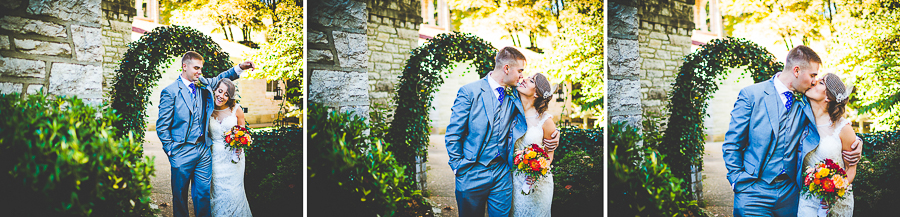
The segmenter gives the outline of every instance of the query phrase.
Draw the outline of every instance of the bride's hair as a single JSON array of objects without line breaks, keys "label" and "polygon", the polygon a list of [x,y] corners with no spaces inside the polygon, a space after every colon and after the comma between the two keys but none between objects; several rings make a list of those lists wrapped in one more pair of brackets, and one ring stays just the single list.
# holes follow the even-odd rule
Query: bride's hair
[{"label": "bride's hair", "polygon": [[543,114],[547,110],[549,102],[552,97],[552,88],[547,77],[540,73],[536,73],[533,77],[535,84],[535,92],[538,94],[534,101],[534,107],[539,114]]},{"label": "bride's hair", "polygon": [[234,95],[235,89],[235,87],[232,81],[228,78],[222,78],[217,84],[214,90],[217,90],[222,85],[226,85],[227,89],[226,93],[225,93],[228,98],[228,100],[224,104],[230,108],[234,107],[235,103]]},{"label": "bride's hair", "polygon": [[844,114],[846,109],[846,105],[849,100],[849,93],[848,89],[837,75],[832,73],[828,73],[823,77],[826,88],[826,96],[830,101],[827,103],[826,108],[833,125],[838,123],[837,122]]}]

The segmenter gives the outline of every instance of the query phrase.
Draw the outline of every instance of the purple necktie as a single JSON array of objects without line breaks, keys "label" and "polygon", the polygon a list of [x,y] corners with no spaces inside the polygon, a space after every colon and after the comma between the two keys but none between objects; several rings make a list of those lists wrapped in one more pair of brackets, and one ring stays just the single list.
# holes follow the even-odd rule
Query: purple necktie
[{"label": "purple necktie", "polygon": [[501,104],[503,100],[506,94],[505,95],[504,89],[503,87],[499,87],[495,89],[499,94],[498,100]]},{"label": "purple necktie", "polygon": [[193,84],[195,83],[191,83],[189,84],[189,88],[191,88],[192,99],[194,96],[195,98],[195,94],[196,86]]},{"label": "purple necktie", "polygon": [[787,99],[785,105],[787,111],[790,111],[791,106],[794,101],[794,96],[792,92],[791,91],[782,92],[784,93],[782,94],[785,95]]}]

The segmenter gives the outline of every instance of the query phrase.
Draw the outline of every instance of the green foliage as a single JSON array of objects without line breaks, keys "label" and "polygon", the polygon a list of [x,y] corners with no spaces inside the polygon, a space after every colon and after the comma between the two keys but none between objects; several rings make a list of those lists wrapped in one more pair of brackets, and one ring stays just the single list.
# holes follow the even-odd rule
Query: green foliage
[{"label": "green foliage", "polygon": [[134,132],[135,139],[140,144],[143,140],[143,134],[146,123],[146,106],[150,102],[149,98],[154,87],[161,77],[160,67],[168,65],[171,57],[179,57],[188,51],[195,51],[204,57],[203,77],[213,77],[234,66],[229,59],[228,54],[222,51],[221,47],[208,36],[190,27],[178,26],[173,25],[158,27],[142,36],[140,40],[131,42],[118,67],[109,96],[111,100],[111,106],[120,117],[114,124],[121,132]]},{"label": "green foliage", "polygon": [[[463,1],[455,0],[447,3],[454,10],[450,13],[459,18],[455,20],[466,19],[478,20],[472,28],[484,28],[493,29],[498,28],[508,34],[502,37],[510,39],[514,46],[520,47],[524,47],[520,33],[524,32],[528,37],[528,48],[540,53],[540,49],[536,47],[536,42],[539,36],[544,36],[549,34],[548,26],[552,24],[554,14],[547,10],[547,2],[539,0],[500,1],[488,0],[473,0]],[[460,26],[455,23],[454,26]]]},{"label": "green foliage", "polygon": [[275,23],[269,34],[273,35],[274,40],[270,42],[264,43],[262,47],[249,57],[258,65],[259,69],[247,77],[260,79],[285,81],[285,98],[287,103],[281,105],[286,116],[302,119],[302,112],[287,109],[302,105],[303,89],[302,85],[304,61],[303,60],[303,24],[302,7],[296,7],[289,5],[282,5],[280,17],[280,22]]},{"label": "green foliage", "polygon": [[4,117],[0,122],[0,168],[5,173],[0,174],[0,194],[7,198],[0,206],[5,211],[4,215],[17,216],[137,216],[152,215],[150,194],[151,190],[150,177],[153,173],[153,159],[142,157],[142,143],[135,141],[130,135],[119,138],[120,131],[113,127],[119,118],[110,110],[101,110],[97,107],[85,104],[80,98],[47,97],[42,94],[28,96],[23,100],[19,94],[0,95],[0,112]]},{"label": "green foliage", "polygon": [[745,39],[728,37],[723,39],[716,39],[703,46],[695,52],[686,56],[673,85],[673,91],[670,96],[669,113],[669,124],[658,148],[660,153],[667,156],[666,162],[678,177],[687,178],[692,164],[702,168],[702,158],[704,147],[703,120],[706,109],[713,93],[719,89],[716,81],[726,78],[726,74],[730,72],[728,68],[747,66],[742,75],[750,74],[755,82],[761,82],[769,79],[776,73],[782,70],[783,64],[776,61],[775,57],[763,48]]},{"label": "green foliage", "polygon": [[608,171],[610,196],[608,201],[610,216],[706,216],[705,212],[700,208],[695,200],[690,200],[690,195],[687,189],[682,188],[684,181],[676,176],[664,162],[665,156],[651,148],[636,146],[642,138],[637,129],[620,123],[614,123],[610,128],[609,136],[611,149],[609,155]]},{"label": "green foliage", "polygon": [[327,107],[312,103],[308,107],[310,113],[308,117],[309,129],[308,146],[312,155],[308,155],[308,186],[316,186],[309,189],[308,197],[316,199],[308,202],[309,206],[333,216],[376,216],[419,215],[421,209],[431,209],[425,203],[420,191],[413,189],[412,181],[404,174],[405,169],[388,149],[390,145],[377,138],[365,135],[364,131],[369,129],[362,117],[349,113],[329,112]]},{"label": "green foliage", "polygon": [[562,216],[576,216],[580,214],[595,212],[603,209],[604,185],[602,153],[603,135],[603,129],[582,129],[570,127],[560,129],[560,144],[554,154],[556,159],[553,163],[554,189],[552,209],[553,215]]},{"label": "green foliage", "polygon": [[896,202],[900,200],[900,185],[897,184],[900,179],[900,148],[900,131],[889,131],[867,134],[859,134],[864,143],[864,158],[862,163],[857,166],[857,174],[853,182],[854,202],[855,200],[854,216],[889,216],[896,213]]},{"label": "green foliage", "polygon": [[303,190],[302,172],[303,140],[304,136],[302,128],[291,125],[272,129],[252,130],[255,148],[246,151],[247,161],[245,173],[245,189],[247,193],[249,203],[255,215],[264,216],[275,216],[286,213],[302,213],[302,207],[295,204],[302,204]]},{"label": "green foliage", "polygon": [[[453,32],[438,35],[421,46],[411,51],[411,56],[407,61],[397,87],[397,93],[393,100],[398,103],[394,114],[404,114],[402,115],[395,115],[385,140],[392,145],[388,150],[396,154],[397,161],[404,165],[413,165],[417,156],[426,157],[429,140],[428,133],[430,129],[428,116],[435,91],[443,82],[443,78],[448,72],[453,63],[472,60],[472,64],[480,77],[484,77],[489,71],[493,70],[496,51],[489,43],[478,37],[468,33]],[[408,175],[412,177],[415,172],[412,167],[406,169]]]},{"label": "green foliage", "polygon": [[[595,115],[602,116],[602,108],[605,90],[604,77],[604,58],[603,47],[605,27],[603,17],[603,1],[566,1],[564,9],[559,11],[558,21],[561,26],[558,34],[552,36],[555,46],[546,53],[545,58],[540,60],[536,66],[539,72],[546,71],[554,77],[563,79],[574,84],[571,94],[573,103],[579,106],[581,111],[588,111]],[[598,120],[598,124],[604,122]]]}]

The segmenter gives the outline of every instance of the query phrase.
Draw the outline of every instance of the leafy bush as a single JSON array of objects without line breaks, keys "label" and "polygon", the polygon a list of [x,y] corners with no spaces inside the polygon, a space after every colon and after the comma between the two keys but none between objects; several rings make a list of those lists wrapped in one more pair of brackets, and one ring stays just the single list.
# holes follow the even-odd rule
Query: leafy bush
[{"label": "leafy bush", "polygon": [[309,136],[307,141],[311,152],[308,159],[308,186],[315,186],[309,189],[308,196],[317,199],[309,201],[308,206],[317,208],[308,212],[311,216],[320,213],[335,216],[416,216],[431,208],[424,203],[420,190],[413,190],[413,183],[404,173],[405,167],[398,163],[392,152],[386,150],[390,145],[377,138],[364,134],[369,128],[362,118],[351,113],[329,112],[327,107],[311,103],[308,108],[310,112],[308,116]]},{"label": "leafy bush", "polygon": [[636,144],[643,139],[636,129],[621,123],[615,123],[610,128],[610,146],[608,175],[610,179],[608,188],[610,197],[608,202],[610,216],[702,216],[706,215],[700,208],[695,200],[691,200],[689,192],[682,187],[683,180],[675,176],[664,161],[665,156],[650,147],[641,147]]},{"label": "leafy bush", "polygon": [[263,130],[253,130],[253,136],[256,147],[247,151],[247,166],[245,172],[245,189],[247,193],[249,203],[254,214],[258,216],[274,216],[287,213],[302,213],[302,207],[295,204],[302,204],[303,187],[302,174],[303,129],[296,126],[286,126],[273,129]]},{"label": "leafy bush", "polygon": [[18,94],[0,95],[0,113],[3,117],[0,121],[0,170],[8,172],[0,173],[0,194],[7,199],[0,206],[4,211],[4,215],[15,216],[135,216],[152,215],[150,194],[151,190],[150,177],[154,172],[153,159],[142,157],[142,144],[135,141],[131,134],[119,140],[119,131],[112,125],[120,118],[110,110],[101,111],[96,107],[84,104],[79,98],[48,97],[41,94],[27,96],[25,100]]},{"label": "leafy bush", "polygon": [[576,216],[580,214],[595,212],[602,209],[603,191],[604,186],[602,154],[603,130],[583,129],[568,127],[561,129],[560,146],[555,152],[555,158],[553,171],[554,179],[554,191],[552,209],[553,215],[562,216]]},{"label": "leafy bush", "polygon": [[855,200],[854,216],[889,216],[896,213],[894,205],[900,200],[900,185],[896,184],[900,181],[900,145],[900,131],[892,131],[858,135],[864,140],[864,155],[863,162],[857,167],[857,174],[853,184],[854,202]]}]

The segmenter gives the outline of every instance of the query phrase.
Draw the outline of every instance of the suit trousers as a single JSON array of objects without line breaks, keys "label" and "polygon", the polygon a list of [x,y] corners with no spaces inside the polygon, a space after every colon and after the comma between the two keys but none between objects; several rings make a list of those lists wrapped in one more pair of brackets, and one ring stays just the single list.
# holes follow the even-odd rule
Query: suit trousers
[{"label": "suit trousers", "polygon": [[483,217],[487,205],[488,216],[495,217],[506,217],[510,215],[513,189],[510,168],[506,161],[502,160],[500,161],[495,161],[487,166],[476,163],[473,168],[460,175],[456,174],[456,189],[455,193],[459,209],[459,217]]},{"label": "suit trousers", "polygon": [[180,149],[174,150],[169,159],[171,166],[171,174],[174,216],[179,217],[188,217],[188,187],[190,186],[194,207],[196,217],[211,217],[210,200],[211,170],[211,155],[209,146],[202,142],[195,144],[184,144]]},{"label": "suit trousers", "polygon": [[770,184],[760,179],[758,179],[746,189],[740,192],[735,192],[733,216],[737,217],[748,216],[774,216],[776,217],[797,216],[799,201],[799,194],[800,188],[792,179],[777,181]]}]

